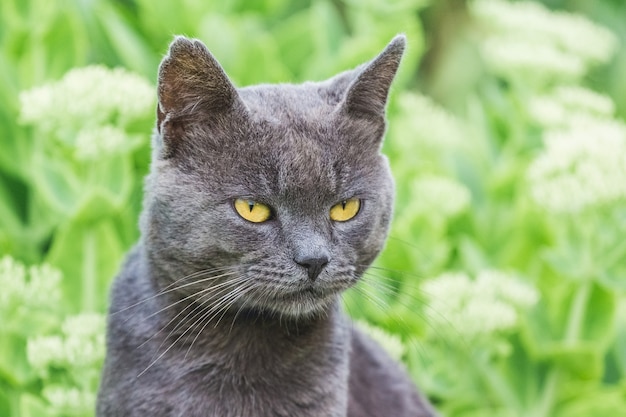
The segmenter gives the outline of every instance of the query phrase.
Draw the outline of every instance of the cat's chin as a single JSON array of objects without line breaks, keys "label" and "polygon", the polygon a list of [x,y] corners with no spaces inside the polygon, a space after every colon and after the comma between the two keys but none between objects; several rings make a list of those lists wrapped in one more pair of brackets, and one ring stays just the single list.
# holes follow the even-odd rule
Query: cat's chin
[{"label": "cat's chin", "polygon": [[261,309],[275,314],[281,317],[290,317],[296,319],[317,317],[326,315],[327,313],[338,300],[339,294],[334,291],[321,291],[308,288],[301,290],[275,294],[269,299],[265,299],[263,303],[256,306]]},{"label": "cat's chin", "polygon": [[308,317],[313,315],[324,314],[336,301],[339,296],[335,293],[320,293],[310,290],[304,290],[297,293],[285,295],[283,300],[279,304],[283,309],[283,313],[297,318],[300,317]]}]

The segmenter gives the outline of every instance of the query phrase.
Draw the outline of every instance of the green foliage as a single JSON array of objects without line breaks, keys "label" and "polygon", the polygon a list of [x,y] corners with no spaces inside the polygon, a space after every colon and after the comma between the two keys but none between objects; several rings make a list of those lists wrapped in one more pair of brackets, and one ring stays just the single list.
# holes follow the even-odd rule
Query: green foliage
[{"label": "green foliage", "polygon": [[[372,58],[398,31],[406,33],[410,44],[387,110],[390,123],[384,148],[397,181],[396,213],[386,250],[355,289],[345,296],[345,307],[368,333],[406,363],[413,377],[446,417],[573,417],[626,415],[626,123],[626,49],[626,4],[617,0],[588,1],[546,0],[557,12],[536,3],[481,0],[465,2],[413,0],[278,0],[214,2],[195,0],[167,2],[105,0],[52,2],[7,0],[0,3],[0,338],[0,416],[91,416],[103,355],[104,317],[109,286],[127,250],[136,241],[143,180],[149,162],[149,137],[154,120],[156,67],[174,33],[195,36],[205,41],[237,85],[323,79]],[[436,36],[423,28],[450,29],[449,13],[437,13],[449,3],[465,5],[455,23],[457,37],[427,45]],[[416,91],[419,83],[450,110]]]}]

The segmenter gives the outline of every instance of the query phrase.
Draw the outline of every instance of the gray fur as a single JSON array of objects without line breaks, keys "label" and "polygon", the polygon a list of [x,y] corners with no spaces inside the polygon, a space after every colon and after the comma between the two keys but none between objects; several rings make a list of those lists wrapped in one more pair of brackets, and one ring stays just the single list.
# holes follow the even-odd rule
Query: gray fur
[{"label": "gray fur", "polygon": [[[180,37],[174,41],[159,70],[157,129],[154,136],[152,170],[146,181],[140,240],[113,285],[107,337],[107,356],[98,399],[98,417],[142,416],[291,417],[435,416],[428,404],[420,397],[404,371],[373,342],[354,329],[339,307],[339,293],[355,284],[380,251],[386,237],[392,210],[393,184],[386,158],[379,153],[385,128],[384,112],[388,92],[404,50],[405,38],[399,35],[370,63],[326,81],[296,85],[263,85],[236,89],[219,65],[201,42]],[[268,222],[255,224],[242,219],[232,207],[235,198],[246,198],[269,205],[275,214]],[[335,204],[355,196],[364,202],[357,216],[346,222],[331,222],[328,211]],[[328,263],[312,275],[295,259],[328,257]]]}]

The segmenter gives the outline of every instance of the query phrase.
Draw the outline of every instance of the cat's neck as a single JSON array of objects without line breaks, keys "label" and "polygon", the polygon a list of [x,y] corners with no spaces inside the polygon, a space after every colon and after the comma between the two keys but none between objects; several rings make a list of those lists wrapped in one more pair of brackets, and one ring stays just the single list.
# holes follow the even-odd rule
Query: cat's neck
[{"label": "cat's neck", "polygon": [[312,379],[333,373],[337,369],[341,369],[347,361],[349,346],[348,324],[337,306],[332,306],[327,314],[304,320],[288,319],[256,311],[228,312],[219,320],[208,324],[196,341],[193,350],[201,353],[198,357],[200,362],[208,362],[227,367],[230,374],[244,376],[249,380],[257,378],[265,379],[269,373],[282,378],[288,378],[295,373],[303,377],[302,368],[307,366],[312,373],[305,375]]},{"label": "cat's neck", "polygon": [[275,317],[250,312],[224,318],[220,323],[208,326],[193,348],[194,360],[189,359],[176,363],[189,369],[188,377],[201,378],[205,381],[219,381],[219,384],[207,384],[204,388],[215,398],[230,411],[237,409],[236,413],[227,415],[276,415],[345,417],[347,412],[350,339],[344,317],[338,308],[333,308],[328,316],[302,322],[280,320]]}]

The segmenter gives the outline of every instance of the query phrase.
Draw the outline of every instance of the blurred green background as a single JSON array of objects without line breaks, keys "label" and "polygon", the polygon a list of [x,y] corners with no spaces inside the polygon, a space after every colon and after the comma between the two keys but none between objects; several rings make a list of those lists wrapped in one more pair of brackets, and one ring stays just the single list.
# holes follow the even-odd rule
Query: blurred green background
[{"label": "blurred green background", "polygon": [[143,179],[149,165],[149,137],[154,122],[156,70],[175,33],[203,39],[237,85],[324,79],[373,58],[398,31],[407,34],[409,46],[388,107],[389,127],[384,149],[390,159],[397,185],[396,216],[386,249],[357,287],[344,297],[347,311],[409,369],[412,376],[445,417],[594,417],[626,415],[626,47],[626,3],[622,0],[551,0],[522,2],[501,0],[261,0],[156,2],[144,0],[3,0],[0,4],[0,417],[92,416],[104,348],[104,324],[109,286],[128,248],[136,241]]}]

